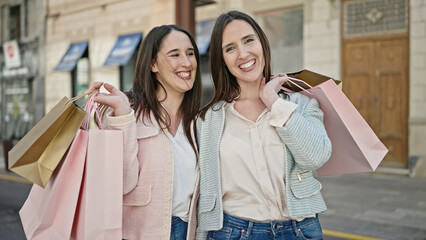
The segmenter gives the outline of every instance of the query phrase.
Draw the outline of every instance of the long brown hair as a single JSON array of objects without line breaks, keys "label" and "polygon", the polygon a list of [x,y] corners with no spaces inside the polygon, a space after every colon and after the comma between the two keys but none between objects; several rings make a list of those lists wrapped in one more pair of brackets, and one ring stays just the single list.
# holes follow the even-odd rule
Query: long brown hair
[{"label": "long brown hair", "polygon": [[216,103],[222,100],[230,102],[240,94],[240,87],[236,79],[229,70],[223,58],[222,45],[222,38],[225,27],[234,20],[243,20],[252,26],[260,41],[262,46],[265,63],[263,74],[267,83],[271,77],[271,56],[269,42],[264,32],[252,17],[242,12],[234,10],[220,15],[216,21],[212,32],[210,46],[210,68],[215,88],[215,92],[212,101],[205,106],[201,111],[201,117],[204,119],[207,110]]},{"label": "long brown hair", "polygon": [[[197,154],[191,133],[191,123],[196,116],[200,108],[201,102],[201,82],[200,59],[198,48],[191,34],[184,29],[176,25],[163,25],[154,28],[147,34],[138,53],[132,89],[126,93],[136,114],[138,121],[141,115],[148,116],[152,113],[156,121],[162,126],[169,128],[170,124],[170,117],[157,98],[156,93],[159,87],[163,88],[167,95],[167,91],[158,80],[155,74],[151,70],[151,65],[153,61],[157,59],[157,55],[162,45],[163,40],[174,30],[182,32],[188,36],[193,46],[197,63],[197,67],[195,79],[192,89],[185,92],[183,102],[181,103],[179,111],[182,116],[182,120],[185,134],[191,145],[197,156]],[[149,120],[152,124],[152,120],[149,116]],[[163,111],[165,115],[161,114]]]}]

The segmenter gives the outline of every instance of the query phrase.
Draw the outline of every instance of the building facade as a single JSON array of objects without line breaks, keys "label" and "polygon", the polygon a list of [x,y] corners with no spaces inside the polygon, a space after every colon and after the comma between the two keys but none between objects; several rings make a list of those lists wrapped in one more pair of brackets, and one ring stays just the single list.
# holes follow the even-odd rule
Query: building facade
[{"label": "building facade", "polygon": [[217,0],[215,4],[198,8],[196,12],[197,22],[207,22],[214,19],[221,13],[234,9],[243,11],[251,15],[258,21],[270,40],[274,73],[283,72],[291,72],[303,69],[309,69],[334,78],[342,80],[342,89],[390,151],[380,165],[380,171],[426,176],[426,106],[426,0],[290,0],[285,1],[275,0]]},{"label": "building facade", "polygon": [[20,139],[41,119],[44,114],[44,39],[45,35],[44,12],[44,0],[4,0],[0,2],[0,40],[2,44],[0,51],[0,65],[1,69],[0,78],[0,90],[1,94],[0,103],[0,121],[1,133],[0,138],[4,147],[5,157],[7,160],[7,152],[12,147],[14,143]]},{"label": "building facade", "polygon": [[[342,89],[390,151],[381,165],[381,169],[405,173],[414,172],[418,175],[426,175],[426,170],[416,170],[426,158],[426,79],[426,0],[228,0],[216,0],[214,4],[197,7],[195,13],[197,40],[202,56],[203,83],[206,96],[211,97],[212,85],[208,67],[208,53],[209,35],[215,20],[220,13],[235,9],[243,11],[254,17],[266,32],[271,43],[274,73],[295,71],[309,69],[342,80]],[[74,96],[86,90],[92,81],[108,82],[125,90],[129,88],[135,62],[136,46],[129,58],[107,65],[115,48],[119,50],[120,38],[139,33],[142,38],[153,26],[175,23],[175,4],[180,1],[168,0],[147,1],[129,0],[97,0],[93,1],[71,0],[49,0],[46,8],[45,83],[45,100],[47,111],[63,96]]]},{"label": "building facade", "polygon": [[150,0],[146,1],[130,0],[99,0],[93,1],[71,0],[50,0],[47,7],[48,11],[46,19],[46,93],[45,97],[46,103],[46,109],[51,109],[58,100],[65,96],[71,97],[85,92],[93,81],[100,81],[110,83],[123,90],[129,90],[131,86],[138,47],[143,35],[155,26],[163,24],[172,24],[174,20],[174,1],[164,0]]}]

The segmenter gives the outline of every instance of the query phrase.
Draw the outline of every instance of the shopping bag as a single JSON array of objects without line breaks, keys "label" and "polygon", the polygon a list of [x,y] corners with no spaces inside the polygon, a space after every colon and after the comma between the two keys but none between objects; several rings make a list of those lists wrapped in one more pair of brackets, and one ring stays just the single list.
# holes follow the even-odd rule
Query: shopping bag
[{"label": "shopping bag", "polygon": [[[286,74],[287,76],[293,78],[297,79],[302,81],[297,83],[301,86],[299,87],[295,85],[290,82],[284,82],[283,86],[293,91],[297,92],[303,90],[300,88],[307,89],[311,87],[309,86],[315,86],[328,80],[331,79],[330,77],[314,72],[310,70],[305,69],[297,72],[287,73]],[[342,81],[333,79],[333,81],[338,85],[342,83],[340,82]]]},{"label": "shopping bag", "polygon": [[38,185],[44,187],[67,150],[81,125],[85,115],[84,110],[74,104],[72,100],[65,97],[55,105],[53,109],[46,114],[8,153],[9,161],[9,169],[21,176]]},{"label": "shopping bag", "polygon": [[34,184],[27,199],[19,212],[23,228],[27,239],[39,240],[52,239],[70,239],[71,232],[82,180],[89,135],[87,131],[82,130],[78,130],[76,135],[70,147],[63,160],[59,165],[44,189],[38,185]]},{"label": "shopping bag", "polygon": [[[368,124],[350,101],[332,79],[330,79],[315,86],[310,86],[306,83],[309,89],[303,89],[302,93],[308,96],[316,98],[324,115],[324,124],[328,135],[332,144],[332,153],[330,159],[320,168],[316,172],[320,175],[330,175],[369,172],[374,171],[386,155],[388,150],[380,140]],[[299,85],[300,81],[295,83],[298,79],[290,78],[289,83],[295,86]]]},{"label": "shopping bag", "polygon": [[[89,130],[89,136],[85,171],[83,179],[81,192],[76,213],[71,239],[84,240],[114,240],[122,238],[122,213],[123,159],[123,135],[122,131],[116,130],[104,130],[102,124],[98,122],[99,129],[93,129]],[[87,112],[90,112],[90,103],[89,105]],[[83,125],[88,123],[86,121]]]}]

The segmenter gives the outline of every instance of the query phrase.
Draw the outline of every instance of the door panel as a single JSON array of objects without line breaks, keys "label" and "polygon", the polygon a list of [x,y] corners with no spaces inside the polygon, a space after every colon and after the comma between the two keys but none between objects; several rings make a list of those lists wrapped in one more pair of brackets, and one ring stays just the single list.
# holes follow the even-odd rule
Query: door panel
[{"label": "door panel", "polygon": [[348,97],[383,142],[388,147],[389,152],[383,161],[381,165],[385,166],[406,167],[408,158],[408,130],[408,48],[408,43],[407,38],[400,38],[390,39],[379,39],[351,41],[343,42],[342,50],[343,52],[343,62],[342,67],[343,77],[343,90]]},{"label": "door panel", "polygon": [[377,102],[379,111],[381,115],[377,131],[380,138],[385,143],[389,150],[389,152],[385,160],[387,166],[405,167],[407,165],[408,149],[408,76],[408,44],[406,39],[394,39],[388,40],[376,41],[375,55],[376,57],[376,77],[379,82],[377,92],[379,102]]},{"label": "door panel", "polygon": [[369,96],[372,94],[370,85],[372,81],[371,69],[374,46],[372,42],[366,42],[362,43],[358,43],[349,45],[346,45],[344,58],[344,62],[350,67],[346,68],[346,73],[344,77],[343,90],[352,103],[359,111],[366,121],[370,123],[374,116],[371,115],[372,111],[370,110],[371,106],[371,99]]}]

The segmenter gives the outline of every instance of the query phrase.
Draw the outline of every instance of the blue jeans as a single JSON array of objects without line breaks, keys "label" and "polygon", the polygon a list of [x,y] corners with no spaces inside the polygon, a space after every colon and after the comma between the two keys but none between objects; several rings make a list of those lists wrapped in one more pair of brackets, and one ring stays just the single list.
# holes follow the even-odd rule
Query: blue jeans
[{"label": "blue jeans", "polygon": [[239,239],[260,240],[293,240],[316,239],[321,240],[323,239],[322,230],[317,216],[313,218],[307,218],[300,222],[289,220],[291,221],[275,221],[268,223],[261,223],[244,220],[225,214],[224,215],[223,229],[216,231],[210,231],[207,236],[207,240],[235,240]]},{"label": "blue jeans", "polygon": [[180,218],[178,217],[172,216],[170,239],[171,240],[185,240],[187,236],[187,233],[188,223],[184,221]]}]

